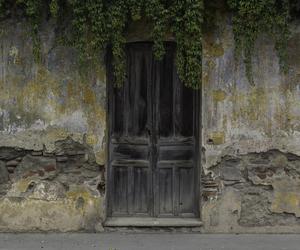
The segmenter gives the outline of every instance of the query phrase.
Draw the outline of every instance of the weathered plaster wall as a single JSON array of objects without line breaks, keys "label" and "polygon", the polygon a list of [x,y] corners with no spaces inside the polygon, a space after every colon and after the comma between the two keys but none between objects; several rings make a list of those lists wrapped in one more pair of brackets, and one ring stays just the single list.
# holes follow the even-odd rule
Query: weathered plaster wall
[{"label": "weathered plaster wall", "polygon": [[202,185],[203,196],[202,209],[202,217],[205,226],[204,232],[300,232],[300,198],[299,194],[300,176],[300,62],[300,23],[295,23],[291,26],[292,36],[289,42],[288,55],[289,72],[286,76],[280,73],[277,57],[273,42],[266,36],[260,38],[257,42],[253,58],[253,67],[254,85],[250,84],[245,75],[245,68],[241,58],[238,62],[234,58],[234,42],[229,14],[219,13],[216,29],[205,36],[204,45],[202,119],[203,126],[202,135],[203,166]]},{"label": "weathered plaster wall", "polygon": [[[51,23],[42,28],[43,63],[39,65],[34,63],[28,27],[25,23],[7,21],[0,24],[0,231],[55,231],[102,230],[101,222],[105,216],[104,204],[105,182],[104,178],[106,113],[105,106],[105,71],[102,64],[97,68],[90,68],[89,76],[85,78],[79,76],[80,69],[74,49],[57,45]],[[216,29],[205,36],[204,45],[202,115],[202,153],[201,212],[204,225],[202,232],[300,232],[300,59],[300,23],[291,26],[292,37],[289,43],[289,73],[285,75],[280,74],[277,57],[272,41],[266,37],[261,37],[257,43],[253,59],[254,85],[249,84],[245,76],[245,69],[241,59],[238,63],[234,59],[234,44],[230,16],[220,13]]]},{"label": "weathered plaster wall", "polygon": [[102,65],[97,68],[90,68],[88,77],[80,77],[80,67],[74,49],[61,46],[56,42],[53,26],[50,22],[41,30],[42,44],[42,63],[38,65],[34,62],[29,26],[22,22],[5,21],[0,24],[0,186],[1,190],[0,201],[0,231],[57,230],[61,231],[92,230],[99,229],[99,223],[103,217],[103,206],[104,194],[100,191],[103,184],[105,157],[105,148],[104,141],[106,124],[105,99],[106,92],[105,81],[105,71]]}]

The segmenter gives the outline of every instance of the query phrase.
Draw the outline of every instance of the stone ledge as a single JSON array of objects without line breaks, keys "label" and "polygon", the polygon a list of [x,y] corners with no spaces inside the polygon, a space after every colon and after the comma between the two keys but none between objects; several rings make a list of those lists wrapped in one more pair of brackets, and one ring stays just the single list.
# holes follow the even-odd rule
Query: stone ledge
[{"label": "stone ledge", "polygon": [[105,220],[104,226],[109,227],[163,227],[200,227],[204,224],[199,219],[195,218],[159,218],[139,217],[110,217]]}]

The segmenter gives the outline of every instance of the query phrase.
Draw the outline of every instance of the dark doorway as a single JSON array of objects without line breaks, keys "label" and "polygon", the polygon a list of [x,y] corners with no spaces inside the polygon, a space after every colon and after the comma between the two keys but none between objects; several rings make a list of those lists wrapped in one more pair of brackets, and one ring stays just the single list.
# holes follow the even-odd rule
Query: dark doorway
[{"label": "dark doorway", "polygon": [[166,42],[166,53],[162,61],[158,61],[153,58],[152,43],[131,43],[126,46],[127,64],[127,80],[121,88],[113,88],[113,77],[110,55],[108,58],[109,140],[108,193],[108,217],[132,216],[159,217],[199,217],[198,165],[199,120],[198,112],[200,108],[198,91],[187,88],[181,83],[176,72],[175,63],[175,57],[176,43]]}]

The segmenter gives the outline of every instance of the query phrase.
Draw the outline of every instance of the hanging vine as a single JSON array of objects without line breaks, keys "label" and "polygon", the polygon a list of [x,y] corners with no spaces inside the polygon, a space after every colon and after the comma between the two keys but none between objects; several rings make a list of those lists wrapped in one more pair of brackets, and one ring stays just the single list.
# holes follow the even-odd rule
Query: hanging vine
[{"label": "hanging vine", "polygon": [[290,17],[289,12],[290,8],[289,4],[289,0],[226,0],[233,13],[233,30],[235,38],[237,56],[244,52],[244,60],[246,68],[246,75],[251,84],[253,83],[252,66],[252,56],[257,38],[262,34],[267,34],[275,41],[275,45],[279,58],[279,62],[282,73],[287,71],[286,57],[287,57],[286,53],[287,43],[289,36],[289,32],[288,25]]},{"label": "hanging vine", "polygon": [[42,21],[42,16],[43,10],[42,12],[43,4],[43,0],[17,0],[15,4],[20,5],[24,7],[26,16],[27,16],[31,24],[31,34],[33,46],[33,50],[34,58],[37,62],[41,62],[41,43],[39,34],[40,26],[40,25]]},{"label": "hanging vine", "polygon": [[184,80],[186,86],[194,88],[198,88],[200,85],[202,73],[202,32],[203,14],[204,8],[203,1],[197,1],[189,0],[187,1],[177,1],[172,8],[172,16],[174,25],[172,26],[172,30],[175,35],[177,43],[177,65],[178,71],[180,78]]},{"label": "hanging vine", "polygon": [[[176,63],[179,75],[186,86],[193,88],[199,88],[201,83],[202,63],[202,38],[204,18],[208,16],[206,12],[212,8],[211,0],[95,0],[91,1],[73,0],[0,0],[0,19],[11,17],[13,12],[17,9],[28,19],[31,25],[34,56],[39,62],[41,58],[41,49],[39,32],[42,21],[50,16],[55,19],[57,26],[66,26],[66,22],[71,24],[73,43],[80,53],[80,60],[84,65],[97,64],[101,53],[110,43],[112,49],[113,57],[113,63],[116,85],[121,86],[125,79],[126,62],[124,49],[126,40],[125,32],[130,22],[143,19],[152,25],[152,34],[154,55],[157,60],[161,59],[165,53],[164,42],[166,34],[171,31],[176,39],[177,45]],[[253,83],[251,58],[256,40],[261,34],[267,34],[274,39],[280,62],[281,69],[286,72],[286,50],[289,33],[288,26],[290,9],[299,9],[299,0],[225,0],[233,14],[233,29],[235,37],[237,54],[243,54],[246,67],[246,73],[249,80]],[[217,2],[222,0],[213,0]]]}]

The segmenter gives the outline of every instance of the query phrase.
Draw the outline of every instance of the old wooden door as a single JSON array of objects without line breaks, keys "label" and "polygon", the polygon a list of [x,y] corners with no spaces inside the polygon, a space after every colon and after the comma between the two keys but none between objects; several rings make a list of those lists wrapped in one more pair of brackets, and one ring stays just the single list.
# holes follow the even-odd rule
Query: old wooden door
[{"label": "old wooden door", "polygon": [[113,88],[113,80],[110,60],[108,60],[109,134],[108,212],[108,216],[134,216],[157,217],[198,217],[198,174],[197,170],[198,158],[198,95],[197,91],[186,88],[180,81],[176,72],[174,55],[175,43],[166,43],[166,55],[162,61],[156,61],[153,56],[152,43],[132,43],[127,45],[126,51],[127,59],[127,79],[122,88]]}]

